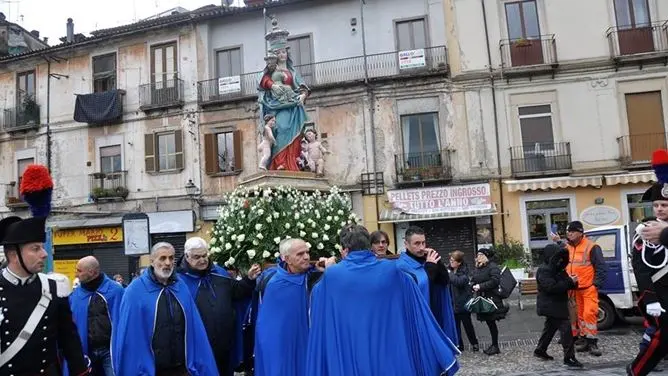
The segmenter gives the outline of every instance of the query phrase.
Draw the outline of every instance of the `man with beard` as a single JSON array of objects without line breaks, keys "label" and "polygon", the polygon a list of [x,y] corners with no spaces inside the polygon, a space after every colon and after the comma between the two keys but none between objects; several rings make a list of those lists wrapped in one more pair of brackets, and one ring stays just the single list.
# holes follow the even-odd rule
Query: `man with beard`
[{"label": "man with beard", "polygon": [[[48,256],[43,246],[46,240],[45,222],[50,210],[50,202],[53,183],[46,167],[39,165],[30,165],[25,169],[21,186],[21,194],[29,204],[33,218],[24,219],[12,216],[0,220],[0,242],[3,246],[8,264],[0,273],[0,375],[19,375],[23,376],[44,375],[52,376],[61,375],[59,351],[68,363],[67,369],[70,375],[87,375],[89,372],[67,299],[71,291],[67,277],[41,274]],[[52,280],[56,276],[59,280]]]},{"label": "man with beard", "polygon": [[255,284],[255,280],[261,271],[260,266],[256,264],[251,267],[247,276],[240,280],[233,279],[226,271],[211,262],[208,255],[208,246],[206,241],[199,237],[194,237],[187,240],[184,247],[184,261],[178,270],[180,276],[187,285],[194,299],[203,322],[215,357],[219,372],[221,376],[232,376],[235,364],[231,364],[232,360],[232,350],[238,345],[242,345],[235,338],[237,333],[234,303],[251,297]]},{"label": "man with beard", "polygon": [[79,334],[84,352],[89,356],[96,374],[108,376],[114,376],[110,352],[112,329],[118,323],[121,300],[123,295],[124,288],[101,272],[98,260],[92,256],[87,256],[77,261],[76,272],[80,282],[80,287],[74,290],[69,299],[73,315]]},{"label": "man with beard", "polygon": [[210,346],[201,346],[208,342],[207,334],[187,285],[175,275],[174,248],[170,243],[158,242],[152,248],[150,254],[151,266],[127,287],[121,303],[120,319],[112,337],[112,358],[115,372],[119,375],[148,375],[163,376],[218,375],[215,360]]}]

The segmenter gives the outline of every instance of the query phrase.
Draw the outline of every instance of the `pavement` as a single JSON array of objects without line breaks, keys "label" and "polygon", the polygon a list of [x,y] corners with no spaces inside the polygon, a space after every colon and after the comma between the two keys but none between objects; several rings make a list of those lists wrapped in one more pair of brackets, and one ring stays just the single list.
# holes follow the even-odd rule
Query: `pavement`
[{"label": "pavement", "polygon": [[[576,354],[577,359],[586,367],[582,370],[574,370],[565,368],[562,363],[562,347],[557,344],[558,333],[547,351],[555,357],[555,361],[543,361],[533,357],[533,351],[542,330],[544,319],[536,315],[535,296],[523,297],[524,310],[519,310],[517,296],[513,295],[506,302],[510,304],[510,310],[506,318],[498,323],[501,354],[489,357],[481,352],[473,353],[464,334],[465,350],[459,358],[460,368],[457,376],[481,376],[485,375],[510,376],[533,376],[538,375],[559,376],[574,375],[579,376],[626,375],[625,366],[635,357],[643,330],[641,319],[631,318],[626,322],[619,323],[613,329],[599,333],[599,347],[604,354],[600,357],[593,357],[588,354]],[[474,316],[474,323],[481,350],[490,344],[489,331],[485,323],[477,321]],[[668,364],[665,371],[652,373],[652,375],[668,375]]]}]

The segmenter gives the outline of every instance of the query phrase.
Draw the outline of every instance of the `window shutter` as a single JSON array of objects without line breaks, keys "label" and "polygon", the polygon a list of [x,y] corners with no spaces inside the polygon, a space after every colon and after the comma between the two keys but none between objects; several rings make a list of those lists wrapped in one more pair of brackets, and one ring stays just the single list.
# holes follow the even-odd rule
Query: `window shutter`
[{"label": "window shutter", "polygon": [[205,134],[204,137],[205,166],[205,172],[210,175],[219,172],[218,164],[217,135],[215,134]]},{"label": "window shutter", "polygon": [[184,167],[184,162],[183,139],[183,133],[181,130],[177,130],[174,132],[175,136],[175,141],[176,163],[176,169],[183,169]]},{"label": "window shutter", "polygon": [[156,170],[155,140],[154,134],[145,134],[145,172],[155,172]]},{"label": "window shutter", "polygon": [[233,133],[233,145],[234,149],[235,167],[235,171],[239,171],[243,170],[243,161],[242,138],[242,134],[240,130],[235,130]]}]

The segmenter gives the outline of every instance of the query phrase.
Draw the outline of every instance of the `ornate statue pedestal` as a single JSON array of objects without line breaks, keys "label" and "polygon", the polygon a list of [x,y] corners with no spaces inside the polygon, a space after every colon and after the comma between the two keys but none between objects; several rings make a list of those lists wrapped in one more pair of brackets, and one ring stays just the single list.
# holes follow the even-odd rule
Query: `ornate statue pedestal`
[{"label": "ornate statue pedestal", "polygon": [[322,178],[316,177],[316,174],[311,172],[301,172],[270,170],[251,175],[239,182],[239,187],[250,188],[256,188],[283,186],[290,186],[303,191],[313,191],[317,190],[324,191],[328,191],[331,187],[326,178]]}]

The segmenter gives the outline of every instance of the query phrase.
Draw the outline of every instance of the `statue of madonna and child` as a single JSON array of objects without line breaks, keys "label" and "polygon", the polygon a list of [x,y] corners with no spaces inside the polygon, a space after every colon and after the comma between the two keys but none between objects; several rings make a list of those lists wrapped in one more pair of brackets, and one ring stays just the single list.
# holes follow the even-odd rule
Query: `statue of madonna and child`
[{"label": "statue of madonna and child", "polygon": [[260,155],[259,170],[312,171],[319,175],[323,175],[324,167],[324,154],[329,153],[317,139],[314,129],[305,127],[308,120],[304,105],[310,93],[309,88],[293,65],[288,49],[288,39],[289,32],[278,28],[278,21],[272,17],[272,30],[264,37],[269,43],[268,53],[265,59],[266,65],[259,83],[258,94],[262,124],[259,130],[263,140],[257,148]]}]

